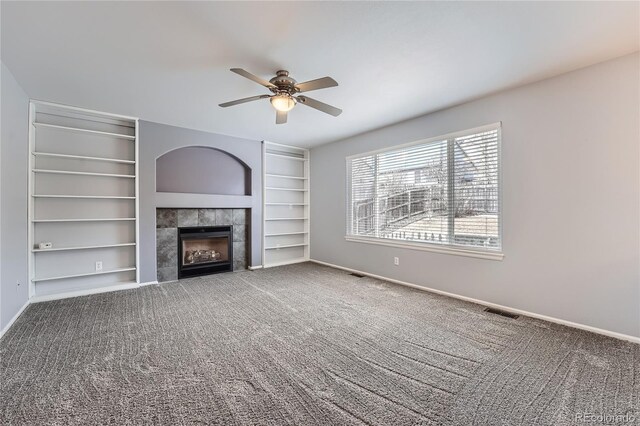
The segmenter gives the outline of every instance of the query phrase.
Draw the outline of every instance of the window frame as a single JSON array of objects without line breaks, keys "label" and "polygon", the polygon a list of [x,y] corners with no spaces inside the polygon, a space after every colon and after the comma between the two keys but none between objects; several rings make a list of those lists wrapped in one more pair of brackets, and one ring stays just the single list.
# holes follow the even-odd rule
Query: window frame
[{"label": "window frame", "polygon": [[[346,184],[345,199],[346,203],[345,216],[346,226],[345,241],[403,248],[446,254],[493,260],[502,260],[504,256],[503,223],[503,190],[502,167],[502,122],[494,123],[459,131],[384,148],[355,154],[345,157]],[[360,158],[403,149],[418,145],[447,140],[493,130],[497,131],[498,181],[498,236],[500,244],[499,248],[487,248],[454,244],[449,243],[443,244],[402,240],[356,235],[352,234],[353,224],[350,215],[352,207],[351,192],[352,175],[351,170],[351,161]]]}]

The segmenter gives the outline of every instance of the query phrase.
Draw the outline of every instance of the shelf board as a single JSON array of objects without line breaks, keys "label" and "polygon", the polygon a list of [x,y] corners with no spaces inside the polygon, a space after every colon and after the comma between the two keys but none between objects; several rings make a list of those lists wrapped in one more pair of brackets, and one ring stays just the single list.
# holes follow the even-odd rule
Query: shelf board
[{"label": "shelf board", "polygon": [[309,190],[305,189],[288,188],[276,187],[265,187],[265,189],[270,190],[290,191],[306,192]]},{"label": "shelf board", "polygon": [[292,259],[284,261],[269,263],[265,262],[264,266],[262,267],[267,268],[292,264],[305,262],[309,261],[309,259],[304,257],[300,258]]},{"label": "shelf board", "polygon": [[265,234],[265,237],[274,237],[281,236],[300,235],[304,235],[309,233],[305,231],[300,231],[298,232],[289,232],[281,233]]},{"label": "shelf board", "polygon": [[90,219],[86,218],[86,219],[79,218],[77,219],[35,219],[30,222],[37,223],[47,223],[70,222],[91,222],[112,221],[135,221],[135,218],[100,218]]},{"label": "shelf board", "polygon": [[135,197],[131,196],[101,196],[95,195],[97,196],[91,195],[72,195],[36,194],[31,197],[38,198],[49,198],[72,199],[116,199],[135,200]]},{"label": "shelf board", "polygon": [[275,221],[292,220],[305,220],[309,219],[306,217],[302,217],[304,218],[265,218],[266,221]]},{"label": "shelf board", "polygon": [[306,203],[286,203],[281,202],[277,203],[265,203],[265,205],[280,206],[307,206],[310,204]]},{"label": "shelf board", "polygon": [[304,152],[308,152],[308,149],[306,148],[295,146],[265,141],[265,145],[269,146],[274,147],[271,152],[284,152],[278,150],[278,147],[282,147],[285,149],[300,151],[304,153]]},{"label": "shelf board", "polygon": [[266,152],[266,155],[276,157],[288,159],[293,160],[304,161],[308,161],[308,159],[307,158],[291,156],[286,155],[282,154],[278,154],[274,153]]},{"label": "shelf board", "polygon": [[305,243],[301,243],[299,244],[295,244],[283,245],[271,247],[265,247],[266,250],[276,250],[285,248],[302,247],[307,246],[309,245]]},{"label": "shelf board", "polygon": [[113,248],[122,247],[135,246],[137,243],[124,243],[120,244],[100,245],[87,246],[69,247],[54,248],[48,249],[32,249],[32,252],[36,253],[49,252],[69,251],[76,250],[100,249],[105,248]]},{"label": "shelf board", "polygon": [[106,132],[65,126],[34,122],[33,125],[36,127],[50,128],[60,130],[91,134],[96,135],[112,137],[120,138],[130,140],[135,140],[136,138],[135,136]]},{"label": "shelf board", "polygon": [[72,278],[108,274],[132,271],[136,270],[136,267],[128,267],[124,268],[109,270],[97,271],[88,273],[74,274],[60,276],[39,278],[33,278],[32,281],[35,282],[48,281],[55,280]]},{"label": "shelf board", "polygon": [[113,174],[90,172],[69,171],[63,170],[56,170],[36,169],[31,170],[35,173],[58,174],[74,175],[95,176],[105,177],[124,178],[128,178],[135,179],[136,177],[135,175]]},{"label": "shelf board", "polygon": [[266,175],[267,177],[282,178],[292,179],[301,180],[308,180],[308,178],[288,175],[275,174],[267,173]]},{"label": "shelf board", "polygon": [[32,152],[32,155],[36,156],[49,157],[86,160],[95,161],[109,162],[127,164],[135,164],[135,160],[129,160],[109,158],[100,157],[84,156],[78,155],[62,154],[43,152]]}]

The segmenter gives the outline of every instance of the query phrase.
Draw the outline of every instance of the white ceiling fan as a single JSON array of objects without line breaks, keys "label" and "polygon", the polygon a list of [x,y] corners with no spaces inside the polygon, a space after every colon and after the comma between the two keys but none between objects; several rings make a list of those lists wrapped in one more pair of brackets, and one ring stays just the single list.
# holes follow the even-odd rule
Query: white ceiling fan
[{"label": "white ceiling fan", "polygon": [[261,99],[269,98],[272,105],[276,110],[276,124],[283,124],[287,122],[287,113],[298,103],[305,105],[336,117],[342,113],[340,109],[303,95],[298,95],[299,93],[326,88],[338,86],[338,83],[333,79],[329,77],[325,77],[301,83],[290,77],[288,71],[284,70],[277,71],[276,76],[267,81],[248,72],[240,68],[233,68],[231,71],[251,80],[269,89],[273,94],[259,95],[219,104],[220,107],[228,107]]}]

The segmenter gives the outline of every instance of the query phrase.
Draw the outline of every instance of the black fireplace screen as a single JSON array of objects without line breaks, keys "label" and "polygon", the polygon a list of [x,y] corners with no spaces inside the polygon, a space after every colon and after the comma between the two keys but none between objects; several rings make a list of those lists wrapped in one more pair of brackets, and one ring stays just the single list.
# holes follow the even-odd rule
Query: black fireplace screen
[{"label": "black fireplace screen", "polygon": [[230,271],[233,269],[232,251],[232,226],[220,226],[217,227],[179,228],[178,251],[179,249],[178,272],[179,278],[211,274],[219,272]]},{"label": "black fireplace screen", "polygon": [[197,237],[185,238],[182,240],[183,262],[183,266],[205,263],[228,261],[229,257],[229,240],[227,236],[214,236],[207,238],[201,238]]}]

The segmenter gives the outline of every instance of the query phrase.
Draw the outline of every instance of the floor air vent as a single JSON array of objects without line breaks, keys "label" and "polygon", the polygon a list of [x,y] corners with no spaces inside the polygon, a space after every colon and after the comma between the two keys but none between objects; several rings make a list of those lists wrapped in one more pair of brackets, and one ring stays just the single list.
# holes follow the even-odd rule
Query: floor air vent
[{"label": "floor air vent", "polygon": [[349,274],[358,278],[363,278],[364,276],[364,275],[356,273],[351,273]]},{"label": "floor air vent", "polygon": [[518,319],[519,315],[504,311],[488,307],[483,310],[486,312],[503,316],[509,318],[514,319]]}]

